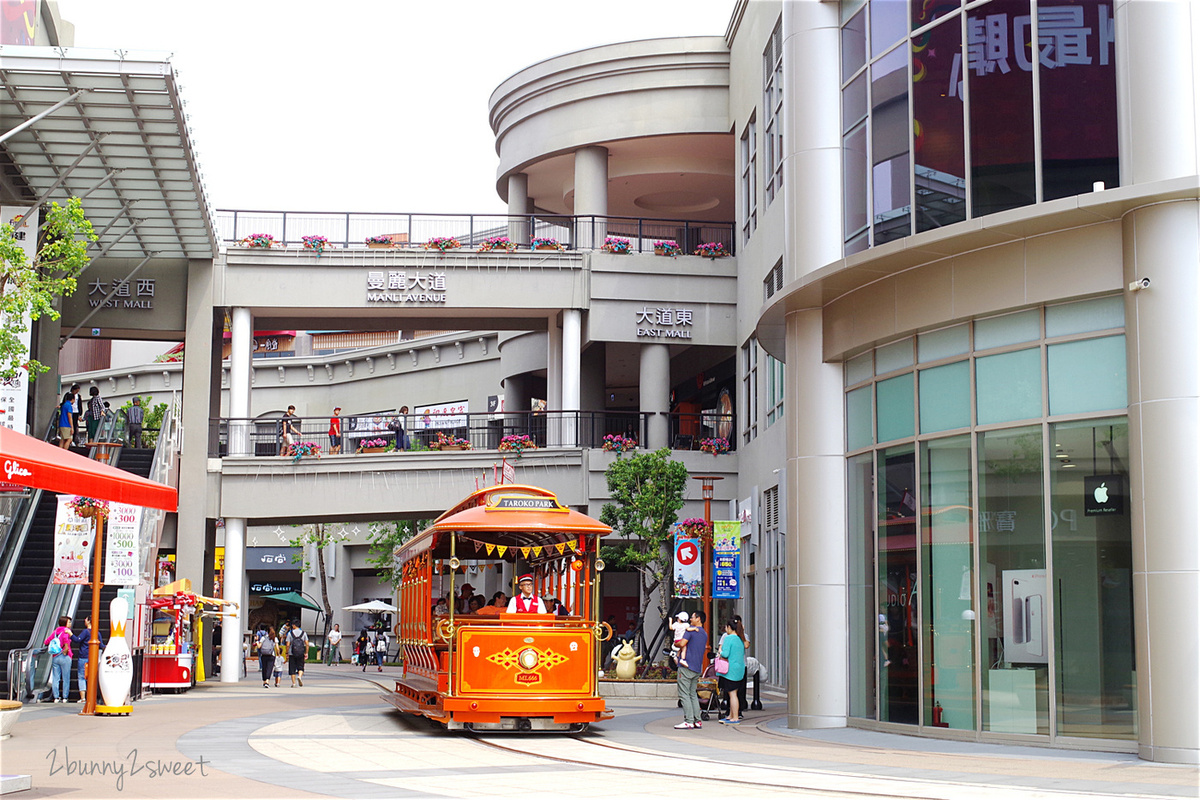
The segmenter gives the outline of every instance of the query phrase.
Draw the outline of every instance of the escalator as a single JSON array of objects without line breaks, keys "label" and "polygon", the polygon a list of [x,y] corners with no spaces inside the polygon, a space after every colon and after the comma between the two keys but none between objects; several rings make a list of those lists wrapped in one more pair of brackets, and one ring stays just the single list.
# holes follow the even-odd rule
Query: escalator
[{"label": "escalator", "polygon": [[55,522],[58,494],[42,490],[25,543],[20,554],[13,580],[0,608],[0,665],[1,678],[0,697],[8,697],[7,657],[10,650],[24,648],[28,646],[53,571]]}]

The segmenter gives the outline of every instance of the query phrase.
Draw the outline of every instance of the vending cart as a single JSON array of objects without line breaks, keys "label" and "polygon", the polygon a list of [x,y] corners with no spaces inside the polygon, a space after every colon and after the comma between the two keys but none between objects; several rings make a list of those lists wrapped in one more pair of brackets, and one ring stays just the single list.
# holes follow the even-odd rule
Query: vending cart
[{"label": "vending cart", "polygon": [[234,605],[227,601],[202,596],[194,593],[189,579],[182,579],[154,590],[149,604],[151,616],[151,635],[145,658],[144,683],[152,690],[173,690],[177,692],[189,690],[202,675],[196,675],[197,666],[203,663],[199,645],[202,637],[202,620],[204,616],[218,615],[223,607]]}]

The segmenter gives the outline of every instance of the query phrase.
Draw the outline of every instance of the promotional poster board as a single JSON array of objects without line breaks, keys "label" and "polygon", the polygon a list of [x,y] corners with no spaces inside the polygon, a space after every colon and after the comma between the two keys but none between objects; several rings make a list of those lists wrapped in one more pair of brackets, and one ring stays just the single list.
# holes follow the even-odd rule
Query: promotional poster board
[{"label": "promotional poster board", "polygon": [[712,595],[714,599],[737,599],[741,597],[740,582],[740,539],[741,525],[740,521],[713,521],[713,591]]},{"label": "promotional poster board", "polygon": [[702,596],[703,589],[702,581],[701,543],[699,538],[691,538],[677,525],[674,540],[674,596],[678,597],[697,598]]},{"label": "promotional poster board", "polygon": [[135,586],[139,583],[140,545],[140,531],[143,508],[126,504],[112,503],[109,510],[106,535],[104,583],[110,585]]},{"label": "promotional poster board", "polygon": [[[23,370],[10,380],[0,381],[0,426],[26,434],[29,385],[28,374]],[[36,255],[36,243],[39,224],[37,210],[26,207],[4,206],[0,208],[0,223],[12,225],[15,229],[14,238],[23,251],[28,263],[33,263]],[[27,315],[23,321],[23,330],[18,332],[16,338],[27,354],[31,343],[30,321]],[[6,318],[0,318],[0,322],[7,330],[14,327]],[[34,214],[23,226],[17,227],[24,216],[30,213]]]},{"label": "promotional poster board", "polygon": [[68,504],[77,498],[72,495],[58,495],[57,502],[55,529],[55,558],[52,582],[56,584],[86,584],[90,582],[89,571],[91,548],[95,538],[95,521],[91,518],[79,517]]},{"label": "promotional poster board", "polygon": [[469,403],[465,400],[456,402],[430,405],[418,406],[414,408],[416,420],[413,428],[435,429],[458,428],[467,427],[468,423]]}]

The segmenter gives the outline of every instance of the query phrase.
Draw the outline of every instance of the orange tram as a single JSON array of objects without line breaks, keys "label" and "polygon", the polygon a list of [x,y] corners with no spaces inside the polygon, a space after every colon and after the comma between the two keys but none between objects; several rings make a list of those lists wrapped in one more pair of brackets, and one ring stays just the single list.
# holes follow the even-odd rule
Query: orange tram
[{"label": "orange tram", "polygon": [[[585,731],[589,724],[613,717],[598,693],[598,645],[613,635],[609,625],[599,622],[599,576],[605,566],[598,556],[599,542],[612,528],[560,504],[555,494],[539,487],[511,484],[476,490],[397,551],[402,570],[395,632],[401,645],[403,672],[393,692],[381,696],[401,711],[425,717],[454,731]],[[536,597],[555,596],[568,608],[564,613],[455,613],[452,601],[446,614],[435,613],[437,598],[457,595],[466,571],[482,576],[494,572],[507,596],[517,594],[517,575],[533,574]]]}]

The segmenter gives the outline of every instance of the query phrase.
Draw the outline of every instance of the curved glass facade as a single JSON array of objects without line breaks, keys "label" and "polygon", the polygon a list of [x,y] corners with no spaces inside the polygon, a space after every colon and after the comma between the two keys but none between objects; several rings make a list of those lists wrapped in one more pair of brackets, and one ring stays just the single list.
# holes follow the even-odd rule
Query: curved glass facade
[{"label": "curved glass facade", "polygon": [[1119,185],[1114,8],[1108,0],[992,0],[963,9],[957,1],[858,0],[842,4],[841,59],[845,254],[851,254],[901,237],[1003,210],[1092,191],[1097,182],[1110,188]]},{"label": "curved glass facade", "polygon": [[1131,526],[1128,492],[1128,434],[1122,297],[1114,296],[984,318],[880,346],[845,363],[851,655],[851,716],[883,722],[993,734],[1116,739],[1136,739],[1136,678],[1133,659]]}]

